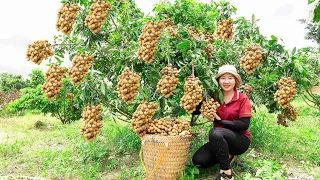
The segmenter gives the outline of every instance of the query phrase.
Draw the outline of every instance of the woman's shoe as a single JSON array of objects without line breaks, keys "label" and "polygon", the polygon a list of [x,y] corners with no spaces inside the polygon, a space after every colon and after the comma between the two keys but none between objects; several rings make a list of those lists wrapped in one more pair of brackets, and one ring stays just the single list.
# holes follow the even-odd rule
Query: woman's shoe
[{"label": "woman's shoe", "polygon": [[215,180],[233,180],[232,172],[231,171],[231,175],[228,175],[223,172],[221,173],[219,173],[219,174]]}]

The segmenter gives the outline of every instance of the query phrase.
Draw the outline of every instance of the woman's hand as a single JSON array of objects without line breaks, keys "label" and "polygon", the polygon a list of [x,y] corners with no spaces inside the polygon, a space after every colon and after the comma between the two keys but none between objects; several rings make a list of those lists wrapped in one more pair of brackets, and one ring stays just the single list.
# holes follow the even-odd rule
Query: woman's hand
[{"label": "woman's hand", "polygon": [[209,120],[209,121],[214,122],[215,118],[217,120],[221,120],[221,118],[215,113],[213,114],[214,118],[209,117],[209,116],[204,113],[203,116]]}]

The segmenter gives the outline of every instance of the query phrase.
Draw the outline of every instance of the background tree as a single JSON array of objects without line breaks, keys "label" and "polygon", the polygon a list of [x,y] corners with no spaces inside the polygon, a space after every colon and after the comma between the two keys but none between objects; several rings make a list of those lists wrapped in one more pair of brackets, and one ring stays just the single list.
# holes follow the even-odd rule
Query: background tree
[{"label": "background tree", "polygon": [[32,72],[28,75],[30,79],[28,85],[29,83],[29,87],[35,88],[39,85],[41,84],[41,85],[45,82],[44,75],[43,71],[41,69],[37,68],[36,69],[32,69]]},{"label": "background tree", "polygon": [[15,75],[7,73],[1,73],[0,76],[0,91],[4,91],[2,92],[7,93],[15,89],[18,90],[25,88],[27,85],[26,81],[25,81],[21,75]]}]

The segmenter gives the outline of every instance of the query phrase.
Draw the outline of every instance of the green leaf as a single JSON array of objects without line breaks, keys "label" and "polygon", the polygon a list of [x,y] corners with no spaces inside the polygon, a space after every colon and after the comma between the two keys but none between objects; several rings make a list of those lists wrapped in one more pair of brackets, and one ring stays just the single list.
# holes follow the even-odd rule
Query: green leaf
[{"label": "green leaf", "polygon": [[277,41],[278,39],[276,36],[272,35],[271,36],[272,40],[273,40]]},{"label": "green leaf", "polygon": [[314,2],[316,0],[308,0],[308,4],[310,4]]},{"label": "green leaf", "polygon": [[314,16],[313,21],[315,22],[319,22],[320,20],[320,5],[317,5],[317,6],[314,11]]},{"label": "green leaf", "polygon": [[189,40],[185,40],[184,42],[178,44],[177,46],[180,51],[184,53],[185,52],[187,52],[190,48],[190,41]]},{"label": "green leaf", "polygon": [[291,53],[291,57],[292,55],[293,57],[296,52],[296,47],[294,47]]},{"label": "green leaf", "polygon": [[255,16],[256,15],[252,14],[252,23],[256,22],[255,21]]},{"label": "green leaf", "polygon": [[101,87],[100,88],[103,95],[105,95],[105,84],[103,80],[102,79]]}]

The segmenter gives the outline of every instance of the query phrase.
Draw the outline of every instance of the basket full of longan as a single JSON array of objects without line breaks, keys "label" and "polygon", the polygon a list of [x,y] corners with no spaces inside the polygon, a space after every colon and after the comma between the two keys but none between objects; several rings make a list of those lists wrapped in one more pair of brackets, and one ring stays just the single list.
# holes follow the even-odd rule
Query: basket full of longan
[{"label": "basket full of longan", "polygon": [[143,165],[146,175],[146,179],[178,179],[185,166],[189,149],[192,139],[191,127],[188,121],[186,120],[171,118],[166,119],[159,119],[150,121],[149,124],[146,135],[141,138],[142,142],[142,150],[140,154],[143,158]]}]

